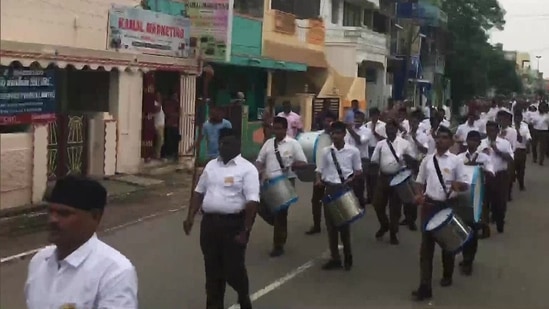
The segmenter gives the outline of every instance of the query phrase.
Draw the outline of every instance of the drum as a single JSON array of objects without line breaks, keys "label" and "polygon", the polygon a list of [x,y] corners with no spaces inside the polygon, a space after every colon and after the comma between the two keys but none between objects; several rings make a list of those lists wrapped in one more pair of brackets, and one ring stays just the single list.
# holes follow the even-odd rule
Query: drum
[{"label": "drum", "polygon": [[408,170],[404,170],[394,176],[390,183],[390,186],[395,189],[399,197],[404,204],[412,204],[415,202],[415,198],[417,194],[417,190],[412,176],[412,171]]},{"label": "drum", "polygon": [[317,131],[313,132],[306,132],[299,134],[296,138],[303,150],[309,164],[307,167],[295,170],[295,172],[299,180],[303,182],[314,182],[315,178],[315,170],[320,160],[323,149],[330,146],[332,142],[330,136],[322,131]]},{"label": "drum", "polygon": [[482,209],[484,198],[484,192],[485,188],[484,183],[484,175],[481,166],[472,166],[466,165],[464,170],[467,178],[467,183],[470,185],[467,191],[459,193],[457,202],[454,208],[455,213],[467,223],[477,223],[481,221]]},{"label": "drum", "polygon": [[425,227],[425,231],[430,233],[443,250],[454,253],[458,253],[462,249],[464,244],[469,240],[472,235],[472,231],[470,227],[465,224],[454,212],[451,208],[446,208],[435,214],[427,223]]},{"label": "drum", "polygon": [[289,208],[290,206],[298,201],[298,197],[292,184],[288,178],[284,175],[282,175],[268,180],[261,186],[261,200],[267,207],[271,213],[276,213],[282,210]]},{"label": "drum", "polygon": [[326,205],[326,210],[329,216],[336,227],[340,227],[345,225],[350,224],[359,219],[364,215],[364,211],[360,207],[359,201],[351,189],[345,188],[332,195],[327,195],[323,200],[324,205]]}]

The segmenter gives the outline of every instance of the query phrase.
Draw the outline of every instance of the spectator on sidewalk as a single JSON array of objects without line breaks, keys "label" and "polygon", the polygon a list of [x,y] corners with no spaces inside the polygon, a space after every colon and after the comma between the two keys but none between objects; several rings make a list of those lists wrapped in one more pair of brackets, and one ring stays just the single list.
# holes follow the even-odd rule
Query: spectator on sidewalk
[{"label": "spectator on sidewalk", "polygon": [[49,240],[53,245],[40,250],[32,259],[29,265],[25,289],[26,304],[28,309],[61,308],[119,308],[138,309],[137,293],[138,287],[136,270],[130,261],[122,254],[97,238],[96,232],[102,217],[107,198],[107,193],[104,187],[96,181],[79,177],[69,176],[57,181],[50,195],[47,199],[49,214]]},{"label": "spectator on sidewalk", "polygon": [[288,123],[288,130],[287,135],[295,139],[297,135],[303,131],[303,125],[302,120],[300,115],[292,111],[292,106],[290,101],[283,101],[283,111],[276,116],[282,117],[287,119]]},{"label": "spectator on sidewalk", "polygon": [[224,128],[232,129],[232,125],[230,121],[223,118],[223,111],[218,107],[212,106],[210,110],[210,116],[209,120],[204,123],[202,130],[202,134],[200,134],[196,141],[186,152],[190,152],[196,147],[200,147],[202,140],[206,138],[207,145],[206,149],[207,155],[209,159],[216,159],[219,155],[219,131]]}]

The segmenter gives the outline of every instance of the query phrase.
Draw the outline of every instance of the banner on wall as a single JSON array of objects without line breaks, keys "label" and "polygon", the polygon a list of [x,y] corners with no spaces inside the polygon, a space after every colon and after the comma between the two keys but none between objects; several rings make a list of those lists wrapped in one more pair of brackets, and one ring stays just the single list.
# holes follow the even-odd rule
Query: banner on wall
[{"label": "banner on wall", "polygon": [[27,124],[39,122],[47,122],[55,120],[56,114],[56,88],[55,71],[50,69],[45,70],[24,68],[20,69],[4,67],[0,69],[0,125],[4,125]]},{"label": "banner on wall", "polygon": [[191,23],[189,19],[182,16],[177,16],[145,10],[138,8],[118,6],[113,6],[109,11],[107,45],[107,49],[121,51],[125,51],[185,58],[190,56],[190,29]]},{"label": "banner on wall", "polygon": [[189,0],[184,1],[186,5],[185,10],[186,17],[190,18],[191,28],[190,45],[194,52],[202,54],[205,59],[213,61],[219,61],[226,62],[230,61],[232,32],[233,0]]}]

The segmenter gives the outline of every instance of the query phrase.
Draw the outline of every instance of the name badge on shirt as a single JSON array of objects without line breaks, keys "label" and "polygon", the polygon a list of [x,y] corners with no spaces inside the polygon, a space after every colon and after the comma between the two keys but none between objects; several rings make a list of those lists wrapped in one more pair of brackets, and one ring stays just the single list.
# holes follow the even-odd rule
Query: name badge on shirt
[{"label": "name badge on shirt", "polygon": [[451,174],[451,173],[450,169],[446,168],[444,168],[443,171],[445,174]]},{"label": "name badge on shirt", "polygon": [[227,186],[233,186],[234,184],[234,177],[230,176],[224,178],[224,185]]},{"label": "name badge on shirt", "polygon": [[59,309],[76,309],[76,304],[72,303],[70,303],[62,305]]}]

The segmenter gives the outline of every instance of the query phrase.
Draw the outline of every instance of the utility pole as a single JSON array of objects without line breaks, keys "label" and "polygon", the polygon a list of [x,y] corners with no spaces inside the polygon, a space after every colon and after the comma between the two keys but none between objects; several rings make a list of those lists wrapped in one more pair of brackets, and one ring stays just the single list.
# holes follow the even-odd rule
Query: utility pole
[{"label": "utility pole", "polygon": [[[414,32],[416,23],[416,19],[418,18],[417,14],[419,14],[419,8],[415,7],[412,11],[412,17],[409,29],[408,30],[406,43],[405,56],[404,60],[405,62],[404,83],[401,94],[403,99],[407,99],[408,95],[408,81],[410,73],[411,64],[412,48],[414,42],[419,36],[419,32],[414,36]],[[417,0],[416,0],[414,3],[417,7],[419,4]]]}]

